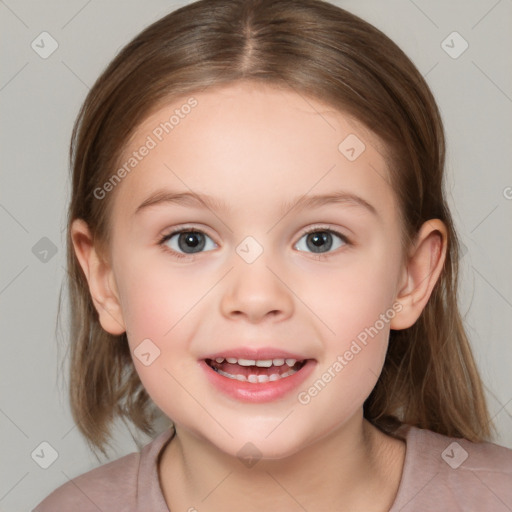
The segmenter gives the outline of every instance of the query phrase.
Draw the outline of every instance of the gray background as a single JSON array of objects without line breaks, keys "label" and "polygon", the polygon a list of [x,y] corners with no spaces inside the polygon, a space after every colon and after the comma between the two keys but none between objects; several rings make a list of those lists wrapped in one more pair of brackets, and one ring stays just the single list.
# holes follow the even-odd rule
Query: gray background
[{"label": "gray background", "polygon": [[[0,100],[2,109],[0,214],[2,258],[0,270],[0,302],[2,314],[2,337],[0,422],[2,447],[0,486],[0,511],[28,510],[57,486],[99,464],[74,426],[67,403],[67,363],[65,350],[59,350],[55,330],[59,291],[65,274],[65,210],[68,198],[68,145],[73,122],[86,93],[115,53],[144,27],[184,3],[159,0],[87,1],[44,1],[0,0],[1,38]],[[512,331],[512,198],[511,145],[512,75],[510,63],[512,0],[451,1],[403,0],[349,0],[335,2],[379,27],[404,49],[427,79],[441,107],[448,138],[448,178],[452,210],[465,248],[462,260],[461,307],[484,383],[492,416],[499,432],[495,442],[512,448],[512,345],[509,338]],[[127,429],[119,424],[112,460],[137,449]],[[42,46],[40,34],[46,30],[59,44],[55,52],[44,60],[30,45],[34,40]],[[56,450],[58,457],[47,470],[39,466],[46,462],[31,455],[45,441]],[[465,43],[457,36],[445,39],[456,30],[470,47],[455,59]],[[66,329],[59,336],[65,341]]]}]

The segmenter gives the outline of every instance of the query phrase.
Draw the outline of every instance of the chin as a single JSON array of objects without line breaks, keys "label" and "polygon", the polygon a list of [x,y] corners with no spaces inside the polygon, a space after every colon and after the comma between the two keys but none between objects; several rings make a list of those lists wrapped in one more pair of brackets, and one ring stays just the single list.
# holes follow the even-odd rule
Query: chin
[{"label": "chin", "polygon": [[[243,429],[236,431],[231,430],[233,438],[226,436],[222,436],[222,439],[208,438],[208,441],[213,444],[219,449],[229,455],[238,458],[243,462],[246,460],[277,460],[286,458],[294,455],[310,443],[295,431],[291,434],[289,425],[278,432],[279,428],[274,432],[269,435],[272,430],[267,428],[256,429],[252,428],[250,432]],[[272,428],[275,428],[276,422],[274,422]]]}]

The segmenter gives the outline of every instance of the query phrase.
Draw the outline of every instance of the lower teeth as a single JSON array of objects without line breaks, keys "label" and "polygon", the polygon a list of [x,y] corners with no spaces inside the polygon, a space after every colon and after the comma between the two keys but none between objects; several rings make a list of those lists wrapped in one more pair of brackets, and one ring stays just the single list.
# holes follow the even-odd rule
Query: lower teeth
[{"label": "lower teeth", "polygon": [[251,374],[246,377],[246,376],[240,374],[236,375],[230,374],[219,369],[213,369],[219,374],[231,379],[238,380],[242,382],[258,383],[262,383],[266,382],[279,380],[290,376],[297,372],[297,370],[290,369],[290,370],[280,375],[279,374],[265,375],[257,375]]}]

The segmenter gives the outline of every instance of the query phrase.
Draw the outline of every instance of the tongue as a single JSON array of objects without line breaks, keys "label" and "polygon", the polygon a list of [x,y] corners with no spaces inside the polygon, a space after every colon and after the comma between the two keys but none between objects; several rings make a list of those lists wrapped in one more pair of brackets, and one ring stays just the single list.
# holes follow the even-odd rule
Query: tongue
[{"label": "tongue", "polygon": [[[243,366],[236,363],[229,363],[225,361],[221,363],[211,360],[207,363],[214,368],[222,370],[224,372],[234,375],[241,375],[245,376],[254,375],[269,375],[276,374],[281,375],[290,370],[291,367],[286,364],[279,366],[261,367],[253,365],[254,366]],[[293,369],[299,364],[297,362]]]}]

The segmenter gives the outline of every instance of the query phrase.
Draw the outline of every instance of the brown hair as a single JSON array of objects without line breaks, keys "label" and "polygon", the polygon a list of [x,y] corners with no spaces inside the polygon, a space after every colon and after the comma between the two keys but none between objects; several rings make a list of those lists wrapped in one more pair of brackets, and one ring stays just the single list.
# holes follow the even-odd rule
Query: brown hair
[{"label": "brown hair", "polygon": [[387,148],[391,181],[402,215],[406,246],[427,219],[439,218],[448,229],[448,248],[444,269],[418,322],[408,329],[392,332],[382,375],[364,405],[364,416],[380,429],[391,434],[402,422],[447,435],[477,441],[488,439],[491,425],[481,384],[457,306],[458,243],[443,191],[445,147],[442,121],[432,94],[420,73],[397,45],[375,27],[332,4],[318,0],[201,0],[180,8],[149,26],[119,52],[91,89],[76,120],[71,140],[72,194],[68,217],[68,249],[69,297],[71,308],[70,400],[73,419],[90,444],[103,452],[110,435],[111,422],[117,417],[129,421],[146,434],[153,435],[154,405],[141,383],[132,362],[126,335],[113,336],[102,329],[82,270],[75,255],[70,235],[71,222],[79,217],[87,222],[99,249],[108,247],[109,221],[113,194],[99,201],[93,192],[111,177],[131,136],[143,120],[166,101],[210,87],[245,80],[281,86],[317,99],[356,118],[380,138]]}]

